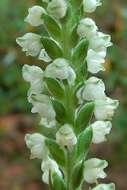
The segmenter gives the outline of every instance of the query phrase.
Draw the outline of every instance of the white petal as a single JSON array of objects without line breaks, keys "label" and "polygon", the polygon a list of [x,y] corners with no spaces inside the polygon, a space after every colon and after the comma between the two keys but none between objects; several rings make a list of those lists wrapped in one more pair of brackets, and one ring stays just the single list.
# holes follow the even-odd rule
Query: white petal
[{"label": "white petal", "polygon": [[106,122],[102,121],[98,121],[94,122],[91,126],[93,130],[93,137],[92,142],[96,144],[106,141],[106,135],[108,135],[110,133],[112,126],[111,122],[107,121]]},{"label": "white petal", "polygon": [[111,120],[113,116],[115,111],[119,104],[118,100],[112,100],[112,99],[107,97],[106,100],[96,100],[95,102],[95,106],[94,113],[97,120]]},{"label": "white petal", "polygon": [[46,67],[45,74],[46,77],[56,78],[57,80],[57,78],[61,80],[63,80],[67,79],[69,83],[70,84],[74,84],[74,83],[76,76],[75,72],[74,71],[69,65],[69,64],[68,60],[61,58],[57,58],[59,59],[54,60],[51,64]]},{"label": "white petal", "polygon": [[115,185],[112,183],[108,184],[101,184],[97,185],[94,189],[93,187],[92,190],[115,190]]},{"label": "white petal", "polygon": [[104,99],[106,98],[105,91],[105,86],[102,80],[96,77],[92,77],[90,78],[86,81],[85,82],[84,86],[83,86],[79,89],[77,93],[77,97],[79,100],[79,102],[83,102],[83,100],[89,100],[87,101],[93,100]]},{"label": "white petal", "polygon": [[57,18],[58,19],[62,18],[66,15],[67,9],[67,4],[65,0],[52,0],[52,1],[48,3],[48,5],[47,9],[48,13]]},{"label": "white petal", "polygon": [[91,18],[84,18],[86,19],[82,19],[79,24],[77,30],[78,35],[81,37],[87,37],[85,38],[89,39],[94,35],[96,34],[98,28],[95,23]]},{"label": "white petal", "polygon": [[102,4],[101,1],[102,0],[84,0],[83,3],[84,12],[89,13],[91,13],[95,11],[96,9],[96,7],[100,6]]},{"label": "white petal", "polygon": [[104,71],[105,69],[103,65],[105,61],[104,59],[106,55],[106,48],[104,52],[104,48],[101,52],[96,52],[91,49],[89,49],[88,52],[86,60],[87,60],[88,71],[92,73],[98,73],[100,71]]},{"label": "white petal", "polygon": [[32,25],[33,26],[41,26],[39,25],[43,24],[42,16],[45,12],[44,8],[43,8],[40,6],[33,6],[33,7],[28,9],[28,15],[25,19],[25,21]]},{"label": "white petal", "polygon": [[33,33],[26,33],[24,36],[20,37],[19,36],[16,40],[17,44],[21,46],[22,47],[22,51],[26,52],[27,57],[28,56],[30,55],[34,57],[38,55],[40,52],[43,46],[41,43],[40,38],[41,40],[41,36]]},{"label": "white petal", "polygon": [[90,159],[86,161],[85,161],[84,176],[85,181],[89,183],[95,183],[98,178],[105,178],[106,176],[105,172],[102,170],[108,166],[108,165],[107,161],[98,159],[97,158],[93,158],[91,159]]},{"label": "white petal", "polygon": [[71,148],[72,147],[77,143],[77,139],[75,134],[72,129],[72,128],[73,127],[68,124],[64,124],[58,131],[56,134],[56,141],[60,146],[65,147]]}]

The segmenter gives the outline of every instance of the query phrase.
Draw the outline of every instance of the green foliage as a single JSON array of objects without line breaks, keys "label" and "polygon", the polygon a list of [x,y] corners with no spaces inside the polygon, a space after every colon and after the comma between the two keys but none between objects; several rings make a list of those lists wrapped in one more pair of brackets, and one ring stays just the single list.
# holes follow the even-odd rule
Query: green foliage
[{"label": "green foliage", "polygon": [[88,41],[86,39],[82,39],[73,50],[72,53],[72,62],[74,65],[75,63],[77,67],[78,66],[83,63],[86,57],[88,46]]},{"label": "green foliage", "polygon": [[[26,91],[28,87],[23,81],[20,75],[20,66],[21,64],[34,62],[34,59],[28,58],[24,58],[25,56],[18,55],[19,59],[16,58],[16,61],[12,62],[12,64],[8,65],[3,61],[6,54],[10,51],[10,47],[16,48],[15,38],[23,33],[27,30],[26,25],[22,19],[26,13],[27,8],[31,1],[27,2],[24,0],[20,1],[10,0],[0,0],[0,9],[1,15],[0,20],[1,24],[0,33],[0,54],[1,58],[0,81],[0,103],[1,107],[0,112],[2,114],[10,113],[19,111],[22,112],[29,112],[30,109],[28,109],[29,105],[26,100]],[[105,2],[105,7],[98,10],[96,14],[98,14],[98,22],[104,26],[105,30],[108,30],[108,34],[112,32],[113,38],[113,42],[117,45],[110,49],[107,63],[108,67],[108,75],[103,75],[104,78],[106,78],[108,93],[111,94],[114,90],[117,97],[121,99],[121,105],[119,110],[114,121],[115,126],[119,129],[120,133],[126,134],[126,130],[125,126],[127,125],[126,109],[127,101],[127,80],[126,69],[127,71],[126,62],[127,58],[126,53],[127,45],[126,47],[127,27],[127,18],[126,13],[127,11],[125,6],[121,9],[119,5],[118,10],[121,14],[120,18],[114,10],[115,2],[113,6],[109,6],[109,2]],[[89,112],[89,118],[90,120],[93,110],[92,104],[90,107],[83,106],[78,113],[75,123],[75,129],[79,135],[78,140],[76,151],[77,159],[84,156],[84,151],[86,154],[91,143],[92,135],[89,128],[85,130],[83,129],[88,125],[89,121],[85,120],[87,117]],[[86,63],[84,62],[85,56],[85,48],[87,49],[87,43],[85,47],[85,41],[86,40],[81,40],[75,48],[75,44],[78,42],[78,37],[76,32],[77,28],[76,24],[79,17],[73,17],[73,15],[78,15],[81,10],[77,9],[78,12],[73,12],[72,19],[69,24],[72,47],[74,47],[72,59],[73,65],[77,61],[82,65],[77,69],[78,74],[80,69],[79,77],[83,77],[86,75],[85,72]],[[49,32],[55,40],[59,40],[61,33],[61,28],[58,22],[50,16],[44,15],[43,19],[46,26]],[[64,98],[64,89],[62,93],[61,87],[59,82],[53,81],[55,79],[47,80],[47,85],[50,91],[50,93],[58,99]],[[47,38],[43,39],[45,48],[49,47],[50,42],[50,49],[47,49],[53,59],[57,57],[61,57],[62,53],[61,48],[53,41]],[[53,99],[52,102],[57,115],[56,119],[60,122],[64,122],[65,114],[66,116],[64,107],[59,100]],[[41,133],[50,138],[55,138],[56,128],[54,130],[50,129],[46,129],[42,126]],[[75,6],[79,8],[81,1],[72,0]],[[32,32],[35,32],[32,27],[28,26]],[[79,54],[79,49],[84,53]],[[37,64],[42,64],[42,62],[37,62]],[[118,148],[122,151],[122,146]],[[124,1],[119,3],[124,4]],[[15,54],[18,54],[17,49]],[[108,8],[108,14],[106,14]],[[122,27],[122,21],[124,24]],[[40,5],[42,3],[40,0]],[[41,27],[39,29],[41,32]],[[20,34],[16,33],[19,32]]]},{"label": "green foliage", "polygon": [[65,183],[62,177],[58,176],[57,173],[54,173],[52,176],[52,190],[67,190],[66,187]]},{"label": "green foliage", "polygon": [[57,122],[58,120],[61,124],[61,121],[63,124],[66,118],[66,111],[62,103],[59,101],[55,99],[52,99],[52,103],[55,111],[56,112],[56,116]]},{"label": "green foliage", "polygon": [[57,21],[53,18],[47,14],[44,14],[42,19],[44,20],[44,23],[47,29],[51,36],[55,39],[60,39],[62,32],[61,28],[60,23],[57,22],[59,21]]},{"label": "green foliage", "polygon": [[66,156],[63,150],[55,141],[50,139],[46,139],[45,141],[48,148],[53,159],[62,167],[64,167],[66,163]]},{"label": "green foliage", "polygon": [[94,107],[94,103],[92,102],[88,103],[87,103],[80,108],[77,114],[77,116],[75,122],[75,130],[78,134],[79,133],[85,129],[86,126],[87,128],[87,124],[88,125],[93,114]]},{"label": "green foliage", "polygon": [[75,190],[80,187],[82,182],[84,169],[84,161],[83,161],[79,163],[74,167],[74,168],[72,172],[72,184],[74,190],[75,188]]},{"label": "green foliage", "polygon": [[63,53],[61,48],[59,44],[58,46],[58,42],[57,44],[56,41],[55,41],[50,38],[46,37],[42,37],[41,40],[44,47],[46,51],[47,53],[48,51],[48,55],[53,59],[57,59],[56,58],[62,57]]},{"label": "green foliage", "polygon": [[84,160],[86,156],[90,147],[92,140],[92,129],[93,128],[89,127],[87,128],[78,136],[77,143],[74,148],[73,154],[74,156],[74,158],[77,162],[82,160],[84,157]]},{"label": "green foliage", "polygon": [[63,99],[64,97],[64,90],[61,84],[58,80],[51,78],[45,77],[45,79],[49,92],[55,97],[59,99]]}]

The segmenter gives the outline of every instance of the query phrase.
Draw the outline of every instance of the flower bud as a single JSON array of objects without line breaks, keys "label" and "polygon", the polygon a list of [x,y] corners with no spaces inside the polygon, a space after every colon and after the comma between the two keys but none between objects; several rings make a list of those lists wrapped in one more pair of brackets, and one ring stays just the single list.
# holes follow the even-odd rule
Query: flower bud
[{"label": "flower bud", "polygon": [[42,162],[41,167],[41,168],[43,172],[42,179],[44,183],[49,184],[49,179],[50,173],[52,176],[53,173],[57,173],[57,175],[62,176],[62,175],[56,162],[48,157],[45,161]]},{"label": "flower bud", "polygon": [[115,185],[112,183],[108,184],[101,184],[97,185],[94,189],[93,187],[92,190],[115,190]]},{"label": "flower bud", "polygon": [[106,137],[106,135],[110,133],[112,126],[111,122],[109,121],[97,121],[92,124],[91,125],[93,131],[93,135],[92,142],[96,144],[98,144],[107,140]]},{"label": "flower bud", "polygon": [[65,147],[71,148],[72,147],[77,143],[77,139],[75,134],[72,129],[72,127],[68,124],[63,125],[61,128],[60,128],[56,134],[56,141],[60,146]]},{"label": "flower bud", "polygon": [[58,19],[62,18],[66,15],[67,9],[67,4],[65,0],[52,0],[52,1],[48,3],[48,5],[47,9],[48,13],[52,15],[53,16]]},{"label": "flower bud", "polygon": [[102,178],[103,179],[107,176],[105,172],[103,171],[108,165],[107,161],[95,158],[91,158],[93,159],[90,159],[86,161],[85,161],[84,176],[85,181],[89,183],[96,183],[96,181],[98,178]]},{"label": "flower bud", "polygon": [[89,48],[95,50],[96,51],[100,51],[104,48],[106,48],[112,45],[111,40],[111,36],[107,34],[105,34],[101,32],[97,32],[97,34],[90,39],[89,42]]},{"label": "flower bud", "polygon": [[84,12],[89,13],[91,13],[95,11],[97,7],[101,5],[101,3],[102,5],[101,0],[83,0],[83,6]]},{"label": "flower bud", "polygon": [[101,50],[103,51],[97,52],[91,49],[89,49],[87,55],[86,59],[87,63],[88,69],[89,72],[94,74],[100,72],[98,71],[103,71],[105,70],[104,65],[105,59],[104,61],[106,54],[106,49]]},{"label": "flower bud", "polygon": [[67,79],[69,83],[69,84],[73,84],[76,78],[76,75],[74,71],[69,65],[68,61],[67,60],[62,58],[57,58],[59,59],[54,60],[51,64],[46,67],[45,74],[46,77],[57,78],[61,80]]},{"label": "flower bud", "polygon": [[118,100],[114,100],[110,98],[107,97],[105,100],[99,100],[95,101],[95,106],[94,113],[97,120],[111,120],[113,116],[115,111],[119,104]]},{"label": "flower bud", "polygon": [[17,44],[18,44],[22,47],[22,51],[26,52],[26,55],[29,56],[29,55],[34,57],[38,55],[40,52],[43,46],[42,45],[40,40],[41,38],[41,36],[33,33],[27,33],[22,37],[18,37],[16,40]]},{"label": "flower bud", "polygon": [[86,37],[88,39],[92,37],[92,36],[96,34],[98,28],[95,23],[91,18],[87,18],[80,20],[80,22],[77,29],[77,32],[80,37]]},{"label": "flower bud", "polygon": [[47,150],[44,140],[45,142],[45,137],[38,133],[33,133],[35,134],[26,134],[25,139],[27,147],[29,148],[31,152],[31,156],[29,157],[32,159],[36,158],[43,159],[47,156]]},{"label": "flower bud", "polygon": [[44,8],[43,8],[40,6],[33,6],[33,7],[28,9],[28,15],[25,19],[25,21],[33,26],[36,26],[34,27],[39,26],[42,24],[43,24],[42,16],[45,12]]},{"label": "flower bud", "polygon": [[88,79],[85,83],[83,87],[81,87],[77,93],[77,98],[79,99],[79,103],[81,103],[85,100],[89,100],[87,101],[94,100],[104,99],[106,98],[105,91],[105,86],[102,80],[96,77],[92,77]]}]

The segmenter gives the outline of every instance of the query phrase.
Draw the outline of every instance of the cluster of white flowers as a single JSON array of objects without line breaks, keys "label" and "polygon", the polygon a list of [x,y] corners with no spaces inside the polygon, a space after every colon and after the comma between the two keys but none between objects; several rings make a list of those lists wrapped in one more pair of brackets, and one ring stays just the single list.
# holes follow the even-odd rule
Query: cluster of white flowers
[{"label": "cluster of white flowers", "polygon": [[[31,113],[38,113],[40,117],[40,125],[46,129],[51,130],[55,128],[56,131],[54,136],[52,142],[56,144],[51,152],[49,147],[45,141],[51,139],[39,133],[29,134],[25,136],[26,145],[30,150],[31,154],[30,159],[37,158],[42,160],[41,168],[43,172],[42,179],[45,183],[50,184],[54,180],[49,178],[56,174],[62,179],[66,181],[64,174],[68,175],[65,170],[64,166],[60,167],[59,160],[56,159],[57,152],[54,157],[53,151],[57,151],[55,148],[59,147],[58,150],[63,152],[63,155],[67,155],[69,150],[72,154],[76,149],[76,145],[81,146],[81,141],[80,137],[86,129],[84,128],[80,134],[76,132],[75,125],[75,120],[85,103],[94,103],[93,113],[96,120],[93,124],[88,123],[87,128],[92,129],[92,135],[91,142],[97,144],[107,140],[106,136],[110,133],[112,127],[111,120],[118,105],[118,101],[107,97],[105,91],[105,86],[102,80],[95,76],[90,76],[79,89],[77,86],[77,69],[71,60],[68,60],[66,56],[60,56],[53,58],[48,51],[42,41],[42,36],[34,33],[28,33],[21,37],[17,38],[17,43],[21,46],[23,51],[28,55],[35,57],[47,63],[49,63],[43,71],[39,66],[30,65],[23,65],[23,79],[30,83],[30,87],[27,96],[28,96],[28,100],[32,105]],[[78,24],[77,30],[76,32],[81,40],[85,38],[88,42],[88,48],[86,54],[85,60],[87,63],[87,71],[94,74],[105,70],[104,65],[107,49],[108,47],[112,45],[110,36],[98,31],[98,28],[95,23],[91,18],[81,18]],[[44,17],[48,15],[53,22],[51,24],[55,23],[61,26],[62,30],[64,30],[60,21],[66,16],[69,8],[70,2],[63,0],[43,0],[42,2],[46,4],[46,8],[36,5],[29,9],[25,21],[31,25],[37,27],[45,24],[44,21]],[[97,182],[98,178],[105,178],[107,174],[103,171],[108,165],[107,161],[95,158],[84,161],[83,170],[83,177],[86,182],[92,184]],[[83,9],[85,13],[90,13],[96,10],[96,8],[102,4],[100,0],[83,0]],[[100,184],[95,186],[92,190],[115,190],[115,186],[112,184]],[[62,45],[50,36],[47,40],[53,40],[58,47]],[[57,94],[57,90],[62,93],[62,98],[55,96]],[[74,115],[72,121],[70,122],[71,115]],[[75,95],[73,90],[77,88],[77,90]],[[84,112],[80,114],[82,118]],[[51,84],[47,83],[47,79]],[[52,102],[56,102],[55,106]],[[62,43],[65,43],[62,38]],[[64,117],[64,120],[60,120]],[[49,41],[45,42],[48,44]],[[72,47],[72,52],[74,47]],[[75,98],[76,95],[77,100]]]}]

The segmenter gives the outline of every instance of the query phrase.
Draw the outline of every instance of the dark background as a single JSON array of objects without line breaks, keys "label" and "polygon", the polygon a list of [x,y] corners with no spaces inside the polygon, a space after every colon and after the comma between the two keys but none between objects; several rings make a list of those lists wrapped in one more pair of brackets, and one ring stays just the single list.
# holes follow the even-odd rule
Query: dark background
[{"label": "dark background", "polygon": [[[34,58],[25,56],[15,42],[16,37],[20,36],[29,31],[36,32],[35,29],[24,23],[24,18],[27,14],[28,7],[39,3],[42,1],[26,0],[0,0],[0,190],[39,190],[46,189],[41,182],[40,162],[36,160],[29,160],[29,152],[26,148],[24,141],[24,135],[28,132],[37,131],[38,129],[36,116],[31,115],[30,110],[30,106],[27,101],[26,96],[28,85],[23,80],[21,74],[21,69],[23,64],[36,64],[41,66],[43,63]],[[112,133],[108,139],[108,142],[102,144],[97,146],[93,146],[89,156],[107,159],[109,162],[109,168],[107,169],[108,177],[105,182],[114,181],[118,190],[127,190],[127,0],[106,0],[103,7],[99,7],[95,13],[90,15],[90,16],[94,18],[101,31],[111,34],[114,45],[113,47],[109,48],[106,63],[107,71],[100,76],[105,80],[108,95],[115,99],[120,99],[120,105],[113,120],[113,128]]]}]

